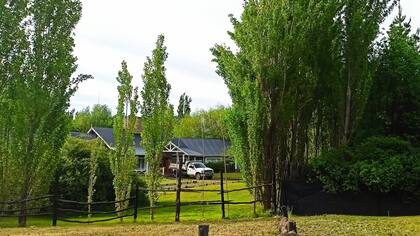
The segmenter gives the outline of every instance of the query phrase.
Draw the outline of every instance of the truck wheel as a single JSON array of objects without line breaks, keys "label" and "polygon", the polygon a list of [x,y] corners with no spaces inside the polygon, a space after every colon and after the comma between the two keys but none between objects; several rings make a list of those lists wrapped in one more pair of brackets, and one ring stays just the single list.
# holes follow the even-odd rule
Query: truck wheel
[{"label": "truck wheel", "polygon": [[201,178],[201,174],[200,173],[196,173],[195,177],[196,177],[197,180],[200,180]]}]

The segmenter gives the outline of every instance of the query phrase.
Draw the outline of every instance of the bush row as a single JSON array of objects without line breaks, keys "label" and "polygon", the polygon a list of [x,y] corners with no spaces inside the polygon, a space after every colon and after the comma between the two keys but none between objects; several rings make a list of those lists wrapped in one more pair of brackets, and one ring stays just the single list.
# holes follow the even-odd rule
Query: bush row
[{"label": "bush row", "polygon": [[321,182],[326,190],[330,192],[359,191],[370,191],[380,193],[387,193],[393,191],[400,191],[414,193],[420,195],[420,154],[419,150],[413,147],[410,143],[399,138],[391,137],[369,137],[361,144],[349,147],[336,149],[326,152],[310,161],[310,165],[317,180]]}]

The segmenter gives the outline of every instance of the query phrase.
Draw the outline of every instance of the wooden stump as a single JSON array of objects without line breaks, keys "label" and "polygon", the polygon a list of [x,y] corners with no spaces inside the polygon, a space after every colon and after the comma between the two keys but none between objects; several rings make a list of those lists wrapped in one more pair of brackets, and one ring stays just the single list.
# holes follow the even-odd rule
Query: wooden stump
[{"label": "wooden stump", "polygon": [[298,235],[297,232],[296,222],[289,221],[288,218],[284,217],[282,217],[279,223],[278,228],[278,236],[294,236]]},{"label": "wooden stump", "polygon": [[199,225],[198,228],[198,236],[208,236],[209,234],[209,225]]}]

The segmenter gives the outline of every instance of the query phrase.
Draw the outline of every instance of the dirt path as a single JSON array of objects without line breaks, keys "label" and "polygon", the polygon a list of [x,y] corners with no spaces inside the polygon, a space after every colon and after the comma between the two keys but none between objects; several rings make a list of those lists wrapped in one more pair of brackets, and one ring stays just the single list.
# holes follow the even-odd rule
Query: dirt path
[{"label": "dirt path", "polygon": [[[105,226],[95,225],[71,226],[67,227],[44,227],[16,228],[0,228],[0,235],[66,235],[75,235],[79,236],[86,235],[183,235],[181,236],[197,235],[198,222],[194,224],[184,223],[174,224],[134,224],[108,225]],[[274,235],[275,229],[275,225],[273,219],[258,219],[260,220],[242,221],[232,221],[214,222],[210,223],[210,235]]]},{"label": "dirt path", "polygon": [[[333,236],[342,235],[364,235],[368,236],[375,235],[395,235],[420,236],[420,216],[398,217],[350,216],[324,215],[320,216],[300,217],[292,217],[291,220],[296,221],[299,235],[304,236],[329,235]],[[179,235],[184,236],[197,235],[198,227],[199,222],[190,223],[185,222],[183,223],[148,223],[128,224],[90,225],[75,225],[64,227],[39,227],[17,228],[0,228],[0,236],[7,235],[81,235],[172,235]],[[210,235],[275,235],[278,220],[274,218],[259,218],[261,219],[241,220],[228,220],[216,222],[210,222]]]}]

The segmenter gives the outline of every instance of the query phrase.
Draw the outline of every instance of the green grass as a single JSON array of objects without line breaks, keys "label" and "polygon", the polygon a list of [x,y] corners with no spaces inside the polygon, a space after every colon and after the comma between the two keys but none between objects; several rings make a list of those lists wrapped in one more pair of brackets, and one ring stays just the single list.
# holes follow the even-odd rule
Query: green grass
[{"label": "green grass", "polygon": [[[221,219],[221,205],[207,205],[205,206],[181,206],[181,213],[180,217],[181,221],[202,220],[217,220]],[[233,219],[253,217],[253,205],[225,205],[227,219],[228,218]],[[185,203],[197,201],[220,201],[221,195],[215,192],[193,193],[181,192],[181,203]],[[172,222],[175,218],[175,207],[167,207],[169,208],[155,209],[155,221],[160,222]],[[252,196],[248,190],[225,194],[225,200],[238,202],[251,201],[253,200]],[[166,193],[160,195],[157,205],[174,205],[176,197],[174,192]],[[237,182],[233,183],[228,181],[225,185],[225,190],[244,188],[246,184]],[[149,211],[142,210],[139,215],[142,222],[149,222]],[[213,185],[201,187],[197,186],[201,183],[197,183],[195,190],[196,189],[217,190],[221,189],[219,185]],[[262,213],[261,207],[257,203],[257,214],[261,215]]]},{"label": "green grass", "polygon": [[[28,217],[28,228],[22,229],[17,228],[17,217],[0,218],[0,235],[31,234],[46,235],[50,234],[83,235],[93,235],[97,234],[106,235],[159,235],[163,234],[178,235],[196,235],[197,224],[205,222],[210,224],[211,231],[216,235],[272,235],[276,233],[276,227],[279,220],[263,214],[261,206],[257,205],[257,213],[260,218],[253,219],[253,205],[226,205],[227,220],[221,220],[221,205],[212,205],[208,206],[181,206],[181,223],[175,224],[175,207],[170,207],[155,210],[155,221],[150,221],[148,209],[139,211],[138,222],[133,224],[133,217],[126,218],[122,224],[117,220],[96,223],[88,225],[58,221],[58,227],[51,227],[51,217]],[[404,217],[381,217],[332,215],[310,216],[297,216],[291,215],[290,220],[297,222],[299,235],[420,235],[420,216]],[[181,197],[181,202],[204,201],[220,201],[220,194],[212,192],[198,193],[190,193],[182,192]],[[225,194],[225,200],[238,201],[251,201],[253,196],[247,191]],[[157,205],[171,205],[175,203],[175,193],[165,193],[160,195]],[[236,189],[245,187],[245,183],[227,182],[224,189]],[[200,187],[200,181],[195,183],[195,189],[220,189],[218,184]],[[175,183],[175,179],[165,179],[164,183],[170,184]],[[184,184],[191,185],[194,179],[184,179]],[[110,216],[98,216],[91,219],[104,219]],[[87,220],[87,217],[75,217],[71,219]],[[204,181],[209,184],[212,181]]]},{"label": "green grass", "polygon": [[[216,220],[222,220],[221,205],[210,205],[202,206],[198,205],[196,206],[182,206],[180,218],[181,222],[191,221]],[[154,210],[154,221],[150,220],[149,210],[138,210],[138,222],[143,223],[149,223],[156,222],[163,223],[174,222],[175,218],[175,207],[167,207]],[[253,205],[225,205],[226,215],[227,219],[232,219],[249,218],[253,217]],[[216,192],[193,193],[187,192],[181,192],[181,203],[185,203],[199,201],[220,201],[221,195]],[[183,179],[184,185],[194,186],[194,189],[219,190],[220,186],[218,181],[209,180],[201,181],[196,181],[193,179]],[[237,202],[252,201],[252,196],[248,190],[225,194],[225,201],[233,201]],[[175,192],[160,194],[157,206],[161,206],[174,205],[176,198]],[[51,226],[51,217],[28,217],[28,226]],[[17,226],[17,217],[0,218],[0,227],[13,227]],[[225,190],[244,188],[245,184],[241,182],[235,182],[225,181]],[[103,225],[119,223],[119,219],[107,222],[102,222],[94,223]],[[175,179],[163,179],[162,183],[167,184],[175,183]],[[113,216],[97,216],[90,218],[93,220],[105,219]],[[86,216],[68,218],[83,221],[88,221]],[[261,206],[257,203],[257,215],[263,215]],[[58,225],[66,226],[76,224],[58,221]],[[127,217],[124,221],[129,222],[133,222],[133,217]],[[214,184],[207,186],[199,186],[203,183],[206,184]]]},{"label": "green grass", "polygon": [[[233,172],[231,173],[224,173],[224,178],[229,179],[242,179],[242,176],[240,172]],[[215,173],[214,177],[212,178],[216,179],[220,179],[220,173]]]}]

